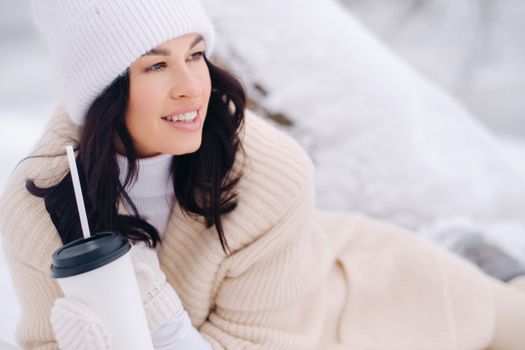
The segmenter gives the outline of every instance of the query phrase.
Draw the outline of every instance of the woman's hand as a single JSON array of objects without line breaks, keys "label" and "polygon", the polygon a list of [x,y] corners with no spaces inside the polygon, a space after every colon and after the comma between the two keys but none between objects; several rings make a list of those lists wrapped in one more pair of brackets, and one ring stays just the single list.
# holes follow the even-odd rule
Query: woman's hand
[{"label": "woman's hand", "polygon": [[[165,275],[161,269],[157,253],[154,248],[149,248],[145,243],[141,241],[132,246],[131,255],[143,303],[145,306],[166,288],[172,289],[166,281]],[[176,312],[183,306],[177,294],[173,293],[174,300],[171,301],[177,306],[178,306]]]},{"label": "woman's hand", "polygon": [[[132,248],[130,252],[136,277],[151,334],[175,315],[183,311],[183,307],[179,297],[174,290],[166,281],[165,274],[161,271],[157,253],[154,248],[150,248],[143,242],[138,242]],[[50,319],[60,350],[91,350],[110,349],[110,337],[103,325],[103,323],[93,310],[79,300],[69,297],[56,299],[51,311]]]},{"label": "woman's hand", "polygon": [[103,350],[110,349],[111,342],[110,337],[99,318],[90,308],[80,301],[74,298],[68,297],[56,299],[51,311],[50,319],[59,348],[63,350]]}]

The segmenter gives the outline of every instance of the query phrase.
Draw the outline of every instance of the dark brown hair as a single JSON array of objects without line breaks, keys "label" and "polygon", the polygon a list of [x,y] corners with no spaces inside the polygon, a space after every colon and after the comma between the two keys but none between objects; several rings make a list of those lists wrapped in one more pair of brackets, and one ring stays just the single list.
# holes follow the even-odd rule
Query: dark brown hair
[{"label": "dark brown hair", "polygon": [[[124,119],[129,98],[129,73],[127,71],[112,82],[93,103],[87,113],[78,146],[76,159],[91,231],[116,230],[129,239],[146,241],[151,247],[161,241],[158,231],[141,217],[125,190],[126,186],[134,180],[138,173],[136,152],[133,146],[133,141],[126,127]],[[196,152],[172,157],[171,170],[176,199],[186,213],[203,216],[208,228],[215,225],[222,248],[227,255],[229,250],[220,216],[235,210],[237,203],[234,188],[242,173],[232,174],[232,169],[237,152],[242,150],[238,135],[243,123],[246,98],[244,90],[239,80],[228,72],[214,65],[204,57],[210,73],[212,88],[207,114],[203,128],[202,144]],[[26,188],[32,194],[44,199],[46,208],[64,244],[82,237],[80,222],[77,212],[70,172],[57,185],[47,188],[39,188],[31,178],[26,181]],[[128,161],[128,171],[124,184],[120,184],[115,140],[123,145]],[[132,215],[118,215],[118,199],[123,200],[128,208],[132,209]]]}]

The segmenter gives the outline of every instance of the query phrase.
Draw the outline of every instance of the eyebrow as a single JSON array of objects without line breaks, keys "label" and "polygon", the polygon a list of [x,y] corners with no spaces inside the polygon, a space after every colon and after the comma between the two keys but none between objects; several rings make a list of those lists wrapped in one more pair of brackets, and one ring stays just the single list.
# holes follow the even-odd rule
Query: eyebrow
[{"label": "eyebrow", "polygon": [[[141,57],[148,56],[156,55],[165,56],[170,56],[172,52],[168,49],[160,48],[153,48],[147,52],[142,55],[141,56]],[[191,44],[189,48],[190,50],[194,47],[199,43],[204,40],[202,36],[198,35]]]}]

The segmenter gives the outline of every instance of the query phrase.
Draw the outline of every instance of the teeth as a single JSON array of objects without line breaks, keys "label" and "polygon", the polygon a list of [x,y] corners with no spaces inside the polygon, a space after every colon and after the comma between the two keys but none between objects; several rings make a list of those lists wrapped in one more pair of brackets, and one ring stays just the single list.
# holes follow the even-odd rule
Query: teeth
[{"label": "teeth", "polygon": [[189,112],[174,116],[169,116],[161,118],[168,121],[181,121],[186,122],[193,121],[197,116],[197,111],[191,111],[193,112]]}]

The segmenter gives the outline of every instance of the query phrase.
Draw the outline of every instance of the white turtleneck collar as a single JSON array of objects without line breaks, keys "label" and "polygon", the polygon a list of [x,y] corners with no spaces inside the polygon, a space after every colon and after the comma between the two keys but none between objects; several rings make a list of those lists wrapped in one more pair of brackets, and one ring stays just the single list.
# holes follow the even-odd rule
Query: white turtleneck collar
[{"label": "white turtleneck collar", "polygon": [[[135,205],[140,215],[156,228],[162,236],[165,230],[173,202],[174,194],[173,180],[170,175],[170,167],[172,158],[172,154],[163,154],[148,158],[138,159],[138,175],[136,180],[126,186],[126,190],[129,196]],[[120,170],[119,179],[123,185],[128,169],[127,157],[117,154],[117,162]]]},{"label": "white turtleneck collar", "polygon": [[[174,194],[173,182],[170,176],[170,169],[171,161],[173,156],[170,154],[161,154],[153,157],[138,159],[138,176],[135,182],[133,182],[126,187],[126,190],[131,197],[142,197],[155,197],[169,193]],[[128,170],[128,162],[127,157],[117,154],[117,160],[120,170],[119,178],[121,183],[123,184]]]}]

